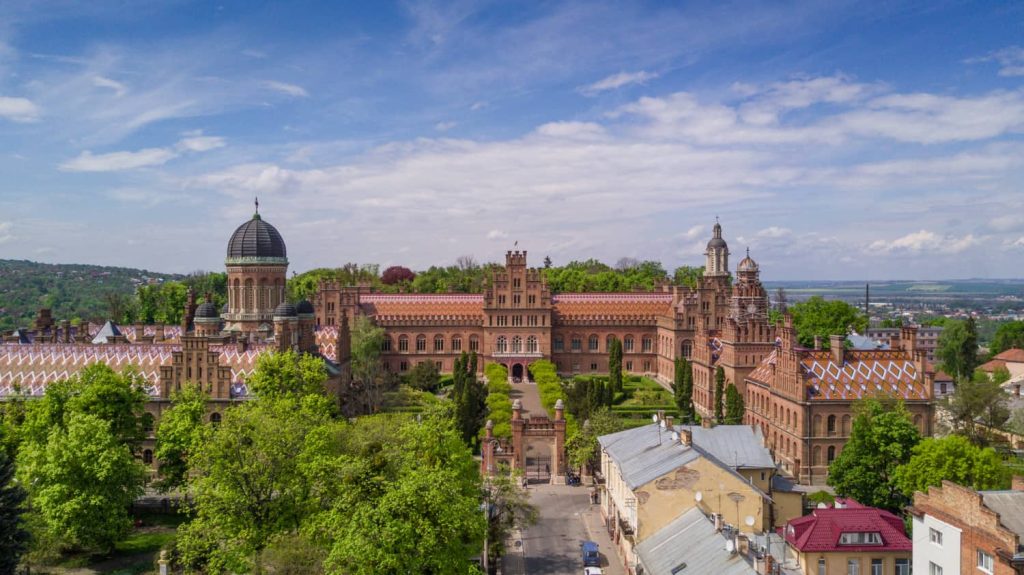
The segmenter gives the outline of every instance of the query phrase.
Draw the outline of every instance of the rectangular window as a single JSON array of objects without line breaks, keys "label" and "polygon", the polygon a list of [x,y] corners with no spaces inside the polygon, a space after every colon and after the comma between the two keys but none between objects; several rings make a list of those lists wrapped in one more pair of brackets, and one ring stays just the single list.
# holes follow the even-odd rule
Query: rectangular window
[{"label": "rectangular window", "polygon": [[580,364],[578,363],[573,363],[572,365],[572,369],[574,373],[578,373],[580,370]]},{"label": "rectangular window", "polygon": [[422,337],[417,339],[416,345],[416,349],[418,352],[422,352],[426,350],[426,338]]},{"label": "rectangular window", "polygon": [[434,351],[437,352],[442,352],[444,349],[444,340],[441,338],[436,338],[434,341]]},{"label": "rectangular window", "polygon": [[987,573],[993,573],[994,565],[994,560],[993,556],[979,549],[977,552],[977,567],[981,570]]},{"label": "rectangular window", "polygon": [[818,561],[817,571],[817,575],[827,575],[826,566],[826,560],[823,558],[819,558]]},{"label": "rectangular window", "polygon": [[577,337],[573,337],[571,341],[571,350],[575,352],[581,351],[582,347],[582,343],[581,338]]},{"label": "rectangular window", "polygon": [[943,542],[943,533],[933,528],[929,528],[929,534],[930,542],[939,546],[942,546]]},{"label": "rectangular window", "polygon": [[399,351],[403,352],[407,352],[408,350],[408,339],[406,338],[401,338],[399,341]]},{"label": "rectangular window", "polygon": [[649,372],[651,368],[651,362],[649,361],[644,361],[644,370],[645,372]]},{"label": "rectangular window", "polygon": [[626,361],[625,364],[625,370],[628,371],[632,371],[633,369],[633,362],[631,361]]},{"label": "rectangular window", "polygon": [[436,360],[435,365],[438,371],[442,371],[443,369],[443,365],[442,361],[437,361]]},{"label": "rectangular window", "polygon": [[498,297],[498,301],[499,305],[501,305],[505,304],[506,295],[499,295]]},{"label": "rectangular window", "polygon": [[514,278],[513,281],[513,287],[515,288],[519,288],[520,286],[520,278]]},{"label": "rectangular window", "polygon": [[469,346],[469,350],[472,351],[478,351],[479,345],[479,343],[477,339],[470,339]]},{"label": "rectangular window", "polygon": [[514,294],[513,297],[513,306],[518,307],[521,302],[521,296],[518,294]]},{"label": "rectangular window", "polygon": [[532,316],[527,316],[527,321],[529,326],[536,326],[538,325],[537,316],[534,316],[530,315]]},{"label": "rectangular window", "polygon": [[523,322],[522,321],[522,316],[512,316],[512,325],[515,326],[522,326]]},{"label": "rectangular window", "polygon": [[453,338],[452,343],[452,351],[456,352],[461,351],[462,347],[461,346],[461,339],[459,338]]},{"label": "rectangular window", "polygon": [[929,562],[929,575],[943,575],[943,568],[935,564],[936,563]]},{"label": "rectangular window", "polygon": [[530,305],[534,305],[536,302],[536,296],[534,295],[529,295],[528,298],[528,302]]},{"label": "rectangular window", "polygon": [[848,559],[847,566],[847,575],[859,575],[859,567],[860,563],[859,559]]},{"label": "rectangular window", "polygon": [[910,575],[910,559],[895,559],[895,575]]},{"label": "rectangular window", "polygon": [[408,370],[408,364],[406,361],[402,361],[401,363],[400,361],[400,372],[404,372]]},{"label": "rectangular window", "polygon": [[591,363],[591,371],[597,371],[598,367],[598,364],[596,363]]},{"label": "rectangular window", "polygon": [[871,575],[883,575],[883,559],[871,559]]},{"label": "rectangular window", "polygon": [[553,346],[553,350],[557,352],[564,351],[564,340],[560,337],[554,338]]},{"label": "rectangular window", "polygon": [[652,345],[653,340],[648,338],[642,339],[642,353],[651,353],[653,348]]}]

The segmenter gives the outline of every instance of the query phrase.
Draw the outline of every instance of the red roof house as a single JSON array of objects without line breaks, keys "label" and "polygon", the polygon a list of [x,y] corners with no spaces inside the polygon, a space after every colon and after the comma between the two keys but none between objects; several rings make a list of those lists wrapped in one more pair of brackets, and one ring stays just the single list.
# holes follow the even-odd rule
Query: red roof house
[{"label": "red roof house", "polygon": [[[854,501],[839,499],[834,507],[815,509],[811,514],[791,521],[786,525],[784,534],[790,554],[799,562],[804,573],[819,573],[818,566],[825,566],[825,573],[872,573],[872,566],[882,565],[883,573],[904,573],[908,575],[913,546],[905,531],[903,522],[898,516],[880,509],[864,506]],[[849,570],[852,562],[859,566],[856,571]]]}]

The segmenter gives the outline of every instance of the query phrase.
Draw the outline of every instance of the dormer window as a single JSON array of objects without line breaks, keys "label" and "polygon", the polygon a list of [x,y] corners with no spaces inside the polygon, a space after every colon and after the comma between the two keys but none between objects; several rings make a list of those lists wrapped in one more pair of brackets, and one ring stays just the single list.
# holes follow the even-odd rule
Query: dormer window
[{"label": "dormer window", "polygon": [[883,543],[879,532],[850,532],[841,534],[839,544],[842,545],[882,545]]}]

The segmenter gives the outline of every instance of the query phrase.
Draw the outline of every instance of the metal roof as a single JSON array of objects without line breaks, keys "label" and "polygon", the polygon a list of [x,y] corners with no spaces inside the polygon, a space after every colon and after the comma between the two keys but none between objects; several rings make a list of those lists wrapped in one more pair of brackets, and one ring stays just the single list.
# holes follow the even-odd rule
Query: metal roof
[{"label": "metal roof", "polygon": [[747,425],[719,425],[709,428],[698,426],[676,426],[680,429],[688,429],[692,432],[693,444],[699,449],[706,452],[726,465],[736,469],[752,468],[757,469],[765,468],[773,470],[776,466],[768,450],[764,445],[763,435],[759,427]]},{"label": "metal roof", "polygon": [[92,341],[93,344],[106,344],[108,336],[122,336],[122,333],[116,324],[109,320],[101,327]]},{"label": "metal roof", "polygon": [[286,258],[286,248],[283,238],[275,227],[261,219],[260,214],[255,214],[252,219],[239,226],[230,238],[227,248],[227,259],[242,258]]},{"label": "metal roof", "polygon": [[753,575],[757,572],[737,553],[726,551],[726,539],[715,531],[714,527],[699,509],[693,507],[673,521],[647,538],[635,548],[646,575],[688,575],[692,574],[737,575]]},{"label": "metal roof", "polygon": [[1016,533],[1019,537],[1024,538],[1024,491],[1004,490],[1006,491],[981,491],[980,493],[986,506],[1000,515],[1000,522],[1008,529]]}]

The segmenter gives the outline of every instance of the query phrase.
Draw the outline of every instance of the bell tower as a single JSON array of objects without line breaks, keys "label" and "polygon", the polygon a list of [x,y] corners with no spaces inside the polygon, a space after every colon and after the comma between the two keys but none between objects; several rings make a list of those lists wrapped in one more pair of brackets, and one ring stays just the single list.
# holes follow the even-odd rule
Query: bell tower
[{"label": "bell tower", "polygon": [[729,275],[728,266],[728,257],[729,253],[727,244],[722,237],[722,229],[716,216],[716,222],[713,228],[713,237],[709,240],[705,254],[706,258],[704,277],[720,277]]}]

